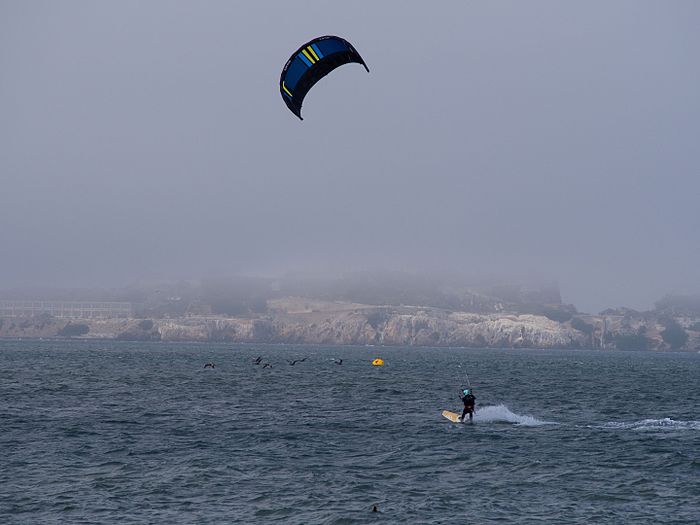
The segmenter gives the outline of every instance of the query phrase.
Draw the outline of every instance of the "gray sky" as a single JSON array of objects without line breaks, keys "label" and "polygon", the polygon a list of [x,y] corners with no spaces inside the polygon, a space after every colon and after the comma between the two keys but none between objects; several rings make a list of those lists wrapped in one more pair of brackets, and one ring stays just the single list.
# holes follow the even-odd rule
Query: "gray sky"
[{"label": "gray sky", "polygon": [[[0,1],[0,287],[125,285],[136,281],[299,271],[328,273],[378,268],[502,278],[559,280],[564,300],[590,312],[618,304],[646,309],[665,292],[700,292],[700,61],[700,3],[693,1],[486,2],[482,1],[249,2],[237,1]],[[320,82],[305,99],[303,123],[286,108],[278,92],[279,72],[290,54],[303,42],[328,33],[350,39],[368,64],[370,75],[358,64],[345,65]]]}]

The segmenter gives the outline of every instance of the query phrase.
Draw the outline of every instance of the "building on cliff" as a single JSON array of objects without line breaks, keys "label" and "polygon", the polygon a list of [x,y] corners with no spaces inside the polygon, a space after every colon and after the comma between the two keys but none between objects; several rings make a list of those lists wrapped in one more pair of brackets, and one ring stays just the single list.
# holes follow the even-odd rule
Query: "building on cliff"
[{"label": "building on cliff", "polygon": [[71,301],[32,301],[10,300],[0,300],[0,317],[33,317],[43,314],[47,314],[57,318],[89,319],[132,318],[133,307],[131,302],[93,302]]}]

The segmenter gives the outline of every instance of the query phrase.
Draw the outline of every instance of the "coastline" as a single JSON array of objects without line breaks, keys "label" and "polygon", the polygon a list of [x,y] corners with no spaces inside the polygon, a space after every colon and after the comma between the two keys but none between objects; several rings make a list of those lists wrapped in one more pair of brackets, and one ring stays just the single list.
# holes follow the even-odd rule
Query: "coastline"
[{"label": "coastline", "polygon": [[375,306],[341,302],[315,303],[306,308],[300,308],[298,302],[289,301],[273,303],[266,313],[241,317],[207,316],[186,316],[174,318],[105,318],[95,319],[54,317],[47,315],[0,318],[0,340],[92,340],[150,342],[331,345],[481,348],[515,348],[679,351],[696,352],[700,349],[700,333],[693,329],[698,320],[691,318],[677,318],[672,321],[682,334],[681,345],[668,338],[669,319],[648,314],[602,315],[576,314],[565,320],[553,320],[544,315],[500,312],[488,314],[445,310],[415,306]]}]

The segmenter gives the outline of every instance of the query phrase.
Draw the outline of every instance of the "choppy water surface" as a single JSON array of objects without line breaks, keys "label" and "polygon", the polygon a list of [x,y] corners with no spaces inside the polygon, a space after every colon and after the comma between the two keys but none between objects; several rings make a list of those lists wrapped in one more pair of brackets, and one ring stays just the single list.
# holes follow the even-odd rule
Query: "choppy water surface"
[{"label": "choppy water surface", "polygon": [[[86,342],[0,342],[0,523],[286,523],[299,524],[322,523],[695,523],[700,522],[700,355],[565,351],[192,345]],[[458,388],[464,383],[467,370],[478,395],[475,424],[454,425],[440,416],[441,409],[459,410]],[[252,363],[258,354],[273,367],[264,369]],[[369,366],[375,356],[386,360],[383,369]],[[308,358],[290,367],[285,359]],[[209,361],[216,363],[215,370],[202,368]]]}]

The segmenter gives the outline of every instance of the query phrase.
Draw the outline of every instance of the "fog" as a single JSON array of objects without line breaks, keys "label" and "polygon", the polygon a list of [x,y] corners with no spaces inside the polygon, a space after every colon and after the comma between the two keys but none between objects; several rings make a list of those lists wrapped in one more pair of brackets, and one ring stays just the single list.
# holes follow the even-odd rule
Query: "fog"
[{"label": "fog", "polygon": [[[692,1],[485,2],[481,1],[403,2],[124,1],[102,2],[1,0],[0,5],[0,288],[125,286],[133,283],[241,275],[270,276],[296,273],[327,275],[370,270],[393,270],[424,275],[459,275],[469,279],[557,281],[564,300],[587,312],[621,304],[643,310],[666,293],[700,293],[700,147],[700,31],[700,4]],[[334,33],[351,41],[371,68],[368,75],[358,63],[343,66],[317,84],[305,100],[302,123],[284,106],[278,87],[280,71],[290,54],[308,39]]]}]

